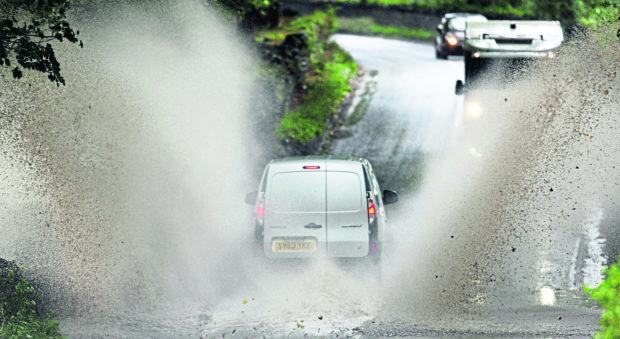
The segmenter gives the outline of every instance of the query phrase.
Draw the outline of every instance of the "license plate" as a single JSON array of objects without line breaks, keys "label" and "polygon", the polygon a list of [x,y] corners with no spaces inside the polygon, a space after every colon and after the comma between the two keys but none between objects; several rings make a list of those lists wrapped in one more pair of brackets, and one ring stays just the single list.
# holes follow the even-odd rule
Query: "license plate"
[{"label": "license plate", "polygon": [[310,251],[315,249],[315,241],[274,241],[274,251],[278,252],[279,251]]}]

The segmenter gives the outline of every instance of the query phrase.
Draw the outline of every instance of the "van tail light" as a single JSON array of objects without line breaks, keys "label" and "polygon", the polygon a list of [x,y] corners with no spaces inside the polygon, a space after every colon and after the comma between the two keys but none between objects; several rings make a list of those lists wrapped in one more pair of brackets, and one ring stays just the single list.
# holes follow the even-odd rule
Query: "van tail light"
[{"label": "van tail light", "polygon": [[265,211],[264,208],[264,199],[260,198],[258,202],[256,208],[256,219],[258,223],[262,225],[263,223]]},{"label": "van tail light", "polygon": [[376,207],[375,209],[374,201],[370,198],[368,198],[368,218],[369,224],[372,224],[374,221],[376,213]]}]

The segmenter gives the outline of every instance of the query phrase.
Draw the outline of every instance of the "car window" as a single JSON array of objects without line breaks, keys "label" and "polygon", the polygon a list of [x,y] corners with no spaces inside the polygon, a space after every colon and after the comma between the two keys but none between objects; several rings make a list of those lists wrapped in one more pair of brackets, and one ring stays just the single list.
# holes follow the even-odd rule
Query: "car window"
[{"label": "car window", "polygon": [[365,187],[366,191],[372,191],[372,187],[370,179],[370,177],[366,168],[367,167],[362,166],[364,174]]},{"label": "car window", "polygon": [[450,20],[448,26],[453,30],[460,31],[464,31],[465,29],[465,24],[466,20],[464,18],[458,17]]},{"label": "car window", "polygon": [[335,172],[329,171],[327,178],[327,210],[330,212],[345,212],[360,211],[362,204],[362,197],[366,197],[362,192],[361,178],[358,174],[351,172]]},{"label": "car window", "polygon": [[463,31],[465,30],[465,26],[466,22],[471,21],[487,21],[486,17],[475,15],[477,16],[456,17],[450,20],[449,25],[448,23],[449,26],[452,30]]},{"label": "car window", "polygon": [[324,212],[326,207],[325,202],[325,172],[321,171],[315,172],[285,172],[274,174],[270,182],[267,197],[266,207],[277,212]]}]

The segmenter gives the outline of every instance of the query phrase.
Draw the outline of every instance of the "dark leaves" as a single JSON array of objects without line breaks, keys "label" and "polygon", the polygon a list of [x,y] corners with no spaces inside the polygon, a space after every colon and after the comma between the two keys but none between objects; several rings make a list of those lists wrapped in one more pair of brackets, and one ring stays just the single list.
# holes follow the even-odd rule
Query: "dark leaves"
[{"label": "dark leaves", "polygon": [[21,70],[17,67],[16,67],[12,70],[12,74],[14,78],[18,79],[22,78],[23,75]]},{"label": "dark leaves", "polygon": [[[20,79],[23,75],[21,68],[29,69],[45,73],[50,81],[54,82],[58,85],[66,83],[60,73],[60,64],[56,58],[52,46],[46,42],[53,40],[63,41],[67,40],[73,43],[79,43],[80,48],[84,47],[82,41],[77,38],[79,31],[75,32],[65,18],[70,2],[69,0],[48,0],[46,1],[15,1],[3,6],[0,15],[0,66],[10,66],[9,57],[14,56],[19,65],[12,70],[13,78]],[[27,17],[26,21],[18,21],[16,17]]]}]

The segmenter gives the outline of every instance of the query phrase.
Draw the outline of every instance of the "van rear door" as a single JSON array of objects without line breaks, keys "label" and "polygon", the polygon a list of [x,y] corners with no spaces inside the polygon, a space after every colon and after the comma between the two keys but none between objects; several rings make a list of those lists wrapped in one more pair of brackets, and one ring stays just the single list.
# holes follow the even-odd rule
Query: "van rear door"
[{"label": "van rear door", "polygon": [[316,160],[300,166],[299,162],[279,164],[270,167],[265,199],[264,230],[264,252],[267,257],[289,258],[313,257],[325,254],[325,248],[327,224],[325,211],[326,205],[326,176],[324,160]]},{"label": "van rear door", "polygon": [[366,192],[364,178],[361,164],[348,161],[340,163],[335,161],[328,161],[326,181],[327,189],[327,255],[331,257],[361,257],[369,254],[369,235]]}]

